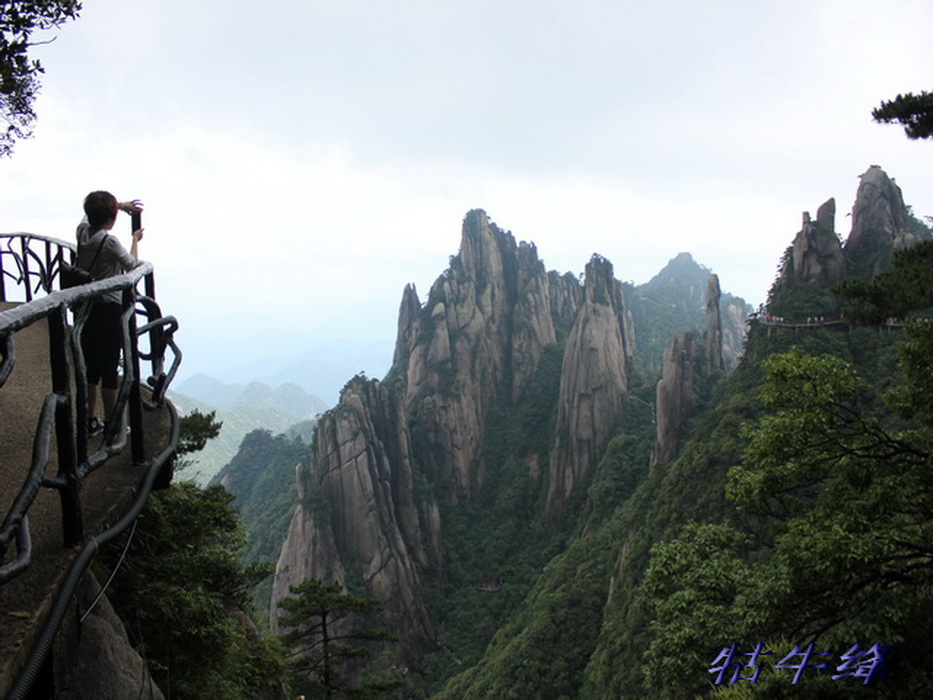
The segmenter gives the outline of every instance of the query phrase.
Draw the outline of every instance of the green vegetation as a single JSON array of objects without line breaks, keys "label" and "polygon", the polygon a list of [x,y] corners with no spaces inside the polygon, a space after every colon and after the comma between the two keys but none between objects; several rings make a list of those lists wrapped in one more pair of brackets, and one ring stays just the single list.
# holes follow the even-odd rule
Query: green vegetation
[{"label": "green vegetation", "polygon": [[[177,482],[151,496],[132,533],[102,554],[103,567],[116,568],[125,548],[125,558],[108,593],[134,644],[145,650],[145,656],[157,685],[168,695],[179,698],[221,697],[251,699],[264,696],[277,697],[287,669],[284,649],[277,639],[265,635],[249,619],[266,619],[272,568],[295,504],[294,469],[297,462],[308,457],[308,447],[299,441],[257,430],[244,439],[241,450],[226,472],[229,481],[241,487],[236,497],[217,484],[203,490],[190,481]],[[193,454],[202,448],[221,428],[213,413],[194,412],[182,418],[179,454]],[[252,521],[249,537],[234,503],[235,499],[243,515]]]},{"label": "green vegetation", "polygon": [[894,254],[894,267],[878,275],[870,281],[850,280],[839,287],[840,296],[850,304],[845,310],[847,318],[855,322],[881,324],[891,319],[903,319],[916,312],[928,312],[933,305],[933,240],[925,240],[913,246]]},{"label": "green vegetation", "polygon": [[873,119],[880,123],[898,123],[904,126],[906,135],[911,139],[923,139],[933,137],[933,95],[922,90],[918,96],[911,93],[899,94],[895,99],[883,102],[876,108],[872,112]]},{"label": "green vegetation", "polygon": [[173,392],[171,398],[178,409],[187,413],[213,414],[216,421],[222,424],[221,431],[207,442],[204,448],[186,460],[184,476],[203,486],[214,483],[218,474],[236,455],[245,436],[256,429],[268,429],[274,434],[284,433],[291,436],[297,431],[304,442],[310,443],[310,429],[314,422],[301,418],[324,410],[323,404],[291,385],[283,385],[274,391],[257,382],[243,387],[235,385],[222,385],[213,392],[211,387],[193,387],[199,395],[206,396],[207,403]]},{"label": "green vegetation", "polygon": [[[801,697],[920,696],[932,683],[923,663],[931,643],[920,624],[931,613],[933,484],[928,475],[933,447],[933,325],[915,319],[904,328],[839,325],[798,330],[752,323],[744,357],[736,371],[698,382],[696,401],[699,412],[686,427],[685,445],[674,462],[647,468],[654,438],[652,385],[637,386],[627,397],[619,428],[592,474],[587,491],[560,528],[542,519],[560,378],[561,345],[546,348],[535,377],[517,402],[501,395],[488,414],[478,476],[467,499],[435,472],[432,403],[418,400],[410,422],[416,498],[437,503],[443,524],[443,551],[421,573],[439,647],[425,655],[406,692],[415,697],[685,697],[721,693],[729,697],[784,697],[795,694],[787,670],[773,668],[796,646],[811,643],[834,654],[830,672],[808,669],[798,690]],[[909,319],[931,304],[928,249],[922,244],[894,257],[897,272],[845,287],[843,298],[778,284],[770,297],[780,316],[847,314],[849,320],[878,321],[895,315]],[[746,655],[760,642],[769,652],[759,682],[714,689],[709,671],[721,650],[735,642]],[[892,646],[888,678],[863,687],[859,679],[829,680],[840,658],[854,644]],[[632,313],[648,324],[650,306],[671,325],[700,311],[686,303],[666,307],[658,287],[655,298],[631,303]],[[265,451],[280,439],[265,435],[256,442]],[[355,593],[363,587],[358,570],[347,583]]]},{"label": "green vegetation", "polygon": [[[440,611],[441,642],[468,670],[447,682],[438,697],[576,697],[599,639],[605,605],[622,531],[618,515],[645,475],[654,436],[650,404],[642,397],[635,397],[626,405],[620,433],[610,444],[605,456],[595,470],[588,496],[566,530],[556,531],[543,518],[547,482],[545,477],[558,394],[561,347],[548,349],[536,376],[517,405],[508,409],[505,402],[491,413],[484,451],[489,473],[471,503],[443,513],[450,585],[432,608]],[[432,678],[463,668],[453,664],[447,653],[428,656],[425,673]],[[529,464],[538,464],[539,481],[533,479]]]},{"label": "green vegetation", "polygon": [[639,366],[646,376],[654,380],[660,373],[666,347],[671,337],[690,329],[702,329],[706,327],[704,308],[704,296],[710,271],[696,263],[689,254],[683,253],[670,260],[663,270],[644,285],[626,287],[626,303],[633,317],[636,339],[636,354]]},{"label": "green vegetation", "polygon": [[[689,254],[681,253],[669,262],[662,271],[645,284],[640,285],[622,284],[626,308],[631,315],[635,331],[635,367],[638,373],[653,383],[660,374],[667,345],[671,337],[680,335],[688,329],[701,333],[708,327],[705,312],[705,295],[711,271],[695,262]],[[723,292],[720,305],[723,309],[737,298]]]},{"label": "green vegetation", "polygon": [[431,690],[452,674],[478,661],[498,628],[509,618],[531,589],[545,564],[560,548],[563,540],[549,531],[543,516],[543,499],[546,494],[546,472],[556,416],[562,348],[556,345],[546,348],[536,373],[516,406],[504,397],[491,409],[482,453],[487,469],[481,484],[474,485],[473,498],[467,503],[455,505],[440,501],[444,522],[444,556],[446,564],[443,579],[427,580],[428,604],[439,632],[440,650],[426,656],[425,675]]},{"label": "green vegetation", "polygon": [[372,623],[372,618],[381,612],[383,606],[378,599],[345,593],[340,583],[327,584],[313,578],[289,589],[292,595],[278,604],[284,612],[279,621],[290,629],[282,640],[290,648],[295,676],[291,690],[315,698],[349,697],[362,698],[385,698],[405,684],[401,671],[393,667],[368,677],[358,678],[359,661],[370,656],[376,643],[392,641],[396,638],[385,629]]},{"label": "green vegetation", "polygon": [[[933,327],[926,321],[909,323],[898,346],[897,382],[881,382],[890,353],[865,351],[868,330],[853,329],[849,355],[808,353],[798,349],[769,355],[760,363],[768,379],[760,394],[765,411],[744,432],[746,443],[741,462],[729,471],[726,493],[737,509],[724,519],[689,522],[674,538],[656,545],[639,595],[652,620],[645,672],[650,687],[686,697],[708,688],[711,680],[696,671],[711,664],[719,650],[737,641],[747,654],[758,641],[782,657],[796,645],[814,644],[835,654],[827,671],[809,670],[807,697],[914,696],[929,688],[931,677],[924,660],[933,642],[916,620],[925,619],[933,608],[933,552],[928,543],[933,520],[933,484],[928,476],[933,456],[933,382],[929,359],[933,350]],[[871,282],[846,285],[852,319],[875,320],[929,305],[923,245],[897,257],[895,269]],[[892,648],[886,678],[874,677],[871,685],[831,680],[842,654],[858,642],[864,650],[876,643]],[[787,692],[788,672],[763,663],[760,691],[775,697]],[[743,696],[737,688],[726,695]]]},{"label": "green vegetation", "polygon": [[[929,480],[931,434],[928,422],[897,429],[872,416],[862,396],[870,387],[846,362],[830,355],[814,356],[795,351],[771,356],[764,364],[769,381],[761,396],[768,411],[748,433],[743,464],[730,470],[726,494],[739,506],[742,517],[724,523],[690,524],[674,539],[655,548],[642,592],[655,616],[646,672],[651,686],[701,691],[709,682],[695,672],[714,659],[716,648],[737,641],[751,646],[760,641],[773,650],[813,642],[840,655],[858,641],[866,648],[875,643],[903,647],[891,660],[891,680],[877,680],[878,692],[919,692],[930,685],[929,671],[913,662],[930,651],[931,642],[912,622],[930,611],[933,558],[928,534],[933,522],[933,485]],[[907,384],[889,394],[891,407],[903,418],[930,411],[929,395],[911,390],[913,382],[923,377],[929,384],[929,372],[911,363],[912,352],[905,350],[903,368]],[[813,679],[823,697],[855,697],[859,686],[830,682],[826,672]],[[912,328],[906,345],[926,358],[933,342],[933,334]]]},{"label": "green vegetation", "polygon": [[[297,437],[290,438],[283,434],[275,436],[264,430],[254,430],[244,437],[237,453],[211,483],[224,481],[226,489],[235,496],[234,505],[247,526],[245,545],[240,556],[245,565],[264,563],[274,565],[286,536],[289,524],[298,502],[295,475],[297,464],[310,464],[311,454],[310,447]],[[257,583],[252,593],[260,622],[267,622],[273,580],[269,577]]]},{"label": "green vegetation", "polygon": [[[203,491],[190,482],[181,482],[154,494],[138,520],[123,563],[107,594],[123,620],[133,645],[142,648],[155,681],[166,694],[176,698],[218,697],[251,699],[259,697],[282,677],[285,665],[282,651],[276,640],[262,636],[244,622],[249,605],[249,588],[269,571],[244,567],[237,556],[244,542],[242,524],[230,504],[233,497],[218,486]],[[103,553],[104,566],[114,568],[121,554],[119,545]]]},{"label": "green vegetation", "polygon": [[448,683],[438,698],[531,698],[535,697],[574,698],[582,684],[584,672],[598,635],[613,562],[614,533],[607,529],[584,538],[577,539],[547,565],[515,617],[500,627],[480,662]]},{"label": "green vegetation", "polygon": [[39,75],[45,71],[38,60],[29,60],[28,51],[34,44],[32,37],[33,33],[57,28],[69,20],[75,19],[82,8],[80,3],[75,0],[11,0],[0,4],[0,117],[6,125],[6,130],[0,130],[0,157],[11,155],[16,140],[30,137],[36,116],[32,106],[39,90]]},{"label": "green vegetation", "polygon": [[[706,409],[692,421],[689,438],[677,460],[646,473],[651,427],[636,414],[610,444],[592,480],[583,517],[562,548],[552,535],[557,551],[508,619],[499,627],[478,663],[446,683],[440,697],[694,697],[712,692],[710,669],[720,651],[735,641],[748,654],[759,641],[772,651],[758,684],[719,689],[733,697],[786,697],[794,692],[788,671],[772,668],[796,646],[815,641],[822,651],[833,651],[833,674],[842,654],[858,641],[864,650],[875,643],[894,646],[888,681],[863,688],[858,678],[835,681],[810,669],[799,697],[856,697],[865,692],[911,697],[931,684],[922,661],[931,646],[922,628],[910,623],[929,615],[933,553],[927,544],[933,513],[933,484],[927,476],[932,449],[933,329],[919,320],[901,332],[873,327],[816,328],[803,332],[752,325],[743,363],[717,385],[704,387]],[[924,263],[917,263],[917,278],[903,269],[879,280],[879,286],[912,279],[925,290]],[[808,303],[793,289],[776,290],[774,299],[789,309]],[[915,304],[929,303],[926,296],[901,290]],[[828,306],[839,303],[826,293],[814,298]],[[912,256],[897,256],[898,265],[909,266]],[[848,303],[865,303],[854,291]]]},{"label": "green vegetation", "polygon": [[[216,420],[216,411],[205,413],[195,409],[181,419],[182,427],[176,452],[178,456],[198,452],[204,449],[208,441],[217,436],[223,424]],[[176,464],[176,469],[181,470],[190,463]]]}]

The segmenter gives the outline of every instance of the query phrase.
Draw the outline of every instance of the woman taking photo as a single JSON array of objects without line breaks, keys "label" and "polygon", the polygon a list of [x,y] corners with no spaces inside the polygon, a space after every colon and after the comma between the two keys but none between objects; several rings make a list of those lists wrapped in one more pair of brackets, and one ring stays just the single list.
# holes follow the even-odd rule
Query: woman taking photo
[{"label": "woman taking photo", "polygon": [[[123,337],[121,320],[122,310],[122,296],[120,291],[107,292],[93,302],[81,339],[85,359],[88,396],[89,434],[95,434],[103,430],[104,424],[97,416],[98,396],[103,397],[104,421],[110,421],[117,396],[118,372]],[[84,202],[85,217],[77,228],[78,253],[77,265],[91,274],[95,281],[120,275],[140,264],[137,254],[138,241],[143,238],[143,229],[134,230],[130,252],[110,232],[114,225],[119,211],[138,212],[143,208],[138,200],[120,202],[108,191],[95,191],[87,195]]]}]

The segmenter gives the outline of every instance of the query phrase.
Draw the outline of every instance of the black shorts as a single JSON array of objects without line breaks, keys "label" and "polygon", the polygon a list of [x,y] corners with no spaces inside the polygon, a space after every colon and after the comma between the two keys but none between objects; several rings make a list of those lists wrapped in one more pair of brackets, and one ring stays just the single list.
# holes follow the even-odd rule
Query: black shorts
[{"label": "black shorts", "polygon": [[107,389],[116,389],[118,384],[118,370],[123,339],[121,319],[122,305],[114,303],[98,302],[93,305],[82,334],[82,347],[85,358],[87,380],[89,384],[100,384]]}]

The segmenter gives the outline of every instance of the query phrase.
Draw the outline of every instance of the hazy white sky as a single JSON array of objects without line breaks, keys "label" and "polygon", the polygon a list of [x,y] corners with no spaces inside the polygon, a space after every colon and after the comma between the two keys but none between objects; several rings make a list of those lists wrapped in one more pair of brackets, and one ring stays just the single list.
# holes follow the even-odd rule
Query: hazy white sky
[{"label": "hazy white sky", "polygon": [[[781,253],[799,229],[801,210],[815,211],[830,195],[837,198],[837,230],[845,237],[860,173],[878,163],[897,181],[918,215],[933,214],[933,143],[908,141],[899,127],[874,124],[869,111],[883,99],[931,88],[933,5],[925,0],[658,1],[372,0],[226,0],[85,0],[80,19],[63,27],[52,44],[34,49],[46,69],[34,139],[19,144],[12,159],[0,161],[1,231],[28,231],[71,239],[86,191],[102,188],[146,203],[141,256],[156,263],[159,301],[181,321],[186,375],[203,370],[220,376],[235,367],[265,361],[271,368],[299,348],[318,348],[319,360],[339,363],[374,345],[381,359],[359,369],[380,377],[388,368],[402,288],[413,281],[422,296],[457,250],[463,214],[478,207],[518,239],[534,241],[548,268],[579,273],[594,251],[612,260],[619,279],[644,283],[681,250],[719,274],[723,288],[756,304],[764,299]],[[116,229],[128,235],[128,218]]]}]

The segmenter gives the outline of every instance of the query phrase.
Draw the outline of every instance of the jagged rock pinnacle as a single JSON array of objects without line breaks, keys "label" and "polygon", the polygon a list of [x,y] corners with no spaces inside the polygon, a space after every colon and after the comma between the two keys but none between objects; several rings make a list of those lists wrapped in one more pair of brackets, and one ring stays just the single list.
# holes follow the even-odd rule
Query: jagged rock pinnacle
[{"label": "jagged rock pinnacle", "polygon": [[614,277],[612,263],[595,254],[585,269],[584,300],[577,313],[565,346],[561,375],[556,437],[549,468],[548,514],[552,519],[560,516],[569,496],[587,480],[615,426],[621,411],[623,398],[627,390],[626,358],[634,352],[626,340],[630,336],[622,287]]}]

